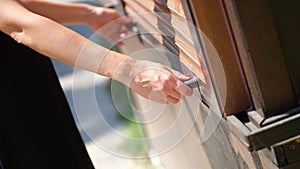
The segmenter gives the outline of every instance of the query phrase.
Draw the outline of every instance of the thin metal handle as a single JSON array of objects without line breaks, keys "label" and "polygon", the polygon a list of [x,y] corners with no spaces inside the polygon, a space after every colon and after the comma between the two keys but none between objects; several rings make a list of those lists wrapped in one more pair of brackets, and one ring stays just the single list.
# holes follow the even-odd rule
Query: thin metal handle
[{"label": "thin metal handle", "polygon": [[185,84],[191,88],[193,89],[194,88],[198,87],[199,84],[198,83],[200,79],[196,76],[193,76],[191,79],[184,81],[184,85]]}]

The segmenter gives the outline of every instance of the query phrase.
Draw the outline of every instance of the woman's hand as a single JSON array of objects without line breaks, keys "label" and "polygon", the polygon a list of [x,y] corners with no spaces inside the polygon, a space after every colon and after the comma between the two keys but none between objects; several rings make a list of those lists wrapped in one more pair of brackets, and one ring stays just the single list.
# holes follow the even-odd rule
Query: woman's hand
[{"label": "woman's hand", "polygon": [[118,79],[136,92],[142,96],[146,98],[156,102],[166,104],[170,104],[168,103],[174,104],[178,103],[181,98],[182,100],[184,96],[188,96],[192,95],[192,89],[187,86],[182,82],[191,78],[191,75],[184,75],[179,72],[172,69],[166,66],[161,64],[148,61],[141,60],[137,60],[134,65],[125,63],[119,66],[119,70],[117,70],[115,78],[121,77]]},{"label": "woman's hand", "polygon": [[191,75],[183,75],[176,71],[169,68],[165,66],[161,65],[160,67],[152,67],[146,68],[137,74],[130,84],[131,88],[144,97],[159,103],[174,104],[178,103],[181,98],[182,100],[184,96],[188,96],[192,94],[192,90],[188,87],[182,82],[191,78]]},{"label": "woman's hand", "polygon": [[109,41],[114,44],[122,45],[121,38],[126,35],[129,31],[124,25],[131,22],[131,20],[122,16],[116,11],[114,9],[106,8],[101,7],[91,6],[90,11],[91,11],[90,16],[87,17],[86,24],[92,29],[100,35]]}]

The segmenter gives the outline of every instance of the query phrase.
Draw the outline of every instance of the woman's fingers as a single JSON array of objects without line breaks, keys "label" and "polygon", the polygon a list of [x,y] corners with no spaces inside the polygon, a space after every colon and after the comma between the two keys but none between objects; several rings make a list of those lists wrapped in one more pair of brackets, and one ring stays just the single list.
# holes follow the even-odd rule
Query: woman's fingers
[{"label": "woman's fingers", "polygon": [[175,98],[171,96],[167,96],[167,102],[166,100],[167,104],[177,104],[178,103],[180,99]]},{"label": "woman's fingers", "polygon": [[173,76],[175,76],[175,79],[176,83],[174,84],[173,85],[174,90],[178,92],[180,94],[184,96],[188,96],[192,95],[192,89],[187,86],[182,82],[188,80],[192,78],[192,75],[190,74],[185,74],[185,75],[175,70],[171,69],[170,71],[172,72]]},{"label": "woman's fingers", "polygon": [[160,92],[160,96],[156,98],[162,98],[163,100],[163,102],[168,103],[174,104],[178,103],[181,98],[182,100],[184,96],[190,96],[192,93],[192,89],[191,89],[187,86],[180,80],[178,79],[173,75],[169,75],[163,80],[161,81],[164,81],[160,90],[159,90],[156,92]]},{"label": "woman's fingers", "polygon": [[178,94],[175,98],[174,96],[170,94],[171,95],[165,94],[167,93],[160,90],[156,90],[158,91],[154,91],[150,92],[149,97],[150,100],[163,104],[176,104],[183,98],[178,98]]},{"label": "woman's fingers", "polygon": [[118,79],[125,84],[126,84],[142,96],[156,102],[167,104],[165,103],[175,104],[177,103],[186,96],[192,95],[192,89],[183,83],[183,81],[191,79],[191,75],[184,75],[168,67],[161,64],[149,61],[139,60],[133,66],[129,67],[124,64],[120,70],[126,70],[131,76],[127,77],[121,76],[125,71],[117,71],[121,74],[114,78]]},{"label": "woman's fingers", "polygon": [[181,95],[186,96],[191,96],[193,92],[191,88],[184,84],[181,80],[177,80],[177,84],[178,85],[174,86],[174,90],[180,93]]}]

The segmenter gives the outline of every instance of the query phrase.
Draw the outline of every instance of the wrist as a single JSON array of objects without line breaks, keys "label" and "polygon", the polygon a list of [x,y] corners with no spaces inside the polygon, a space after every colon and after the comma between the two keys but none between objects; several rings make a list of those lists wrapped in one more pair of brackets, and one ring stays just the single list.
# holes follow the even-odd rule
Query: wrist
[{"label": "wrist", "polygon": [[77,19],[77,23],[79,23],[87,25],[89,24],[90,20],[93,20],[90,18],[94,18],[95,16],[95,6],[94,6],[87,4],[75,4],[74,8],[78,7],[77,8],[76,13]]},{"label": "wrist", "polygon": [[134,59],[130,58],[127,58],[121,61],[113,72],[112,79],[119,81],[128,86],[130,86],[130,84],[132,80],[135,76],[138,71],[137,69],[140,69],[137,66],[138,61]]}]

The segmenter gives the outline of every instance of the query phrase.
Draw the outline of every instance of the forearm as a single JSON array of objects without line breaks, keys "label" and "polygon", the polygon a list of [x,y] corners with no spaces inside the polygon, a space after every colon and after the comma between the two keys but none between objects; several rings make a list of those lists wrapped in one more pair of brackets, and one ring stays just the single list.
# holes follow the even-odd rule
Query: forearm
[{"label": "forearm", "polygon": [[75,32],[53,21],[30,12],[14,1],[0,1],[4,6],[0,6],[0,30],[9,35],[18,42],[28,46],[31,48],[44,55],[57,60],[63,63],[97,73],[108,77],[112,77],[118,67],[119,64],[124,61],[129,62],[134,61],[127,56],[111,51],[99,45],[92,42]]},{"label": "forearm", "polygon": [[34,26],[35,24],[23,31],[28,33],[25,35],[30,39],[29,43],[24,42],[25,44],[43,54],[59,61],[63,63],[83,69],[103,75],[107,77],[112,78],[117,68],[120,63],[126,60],[131,60],[128,56],[109,50],[101,46],[66,28],[50,20],[46,19],[37,23],[43,22],[40,27]]},{"label": "forearm", "polygon": [[30,11],[37,14],[44,16],[62,24],[85,24],[86,20],[92,12],[91,10],[91,6],[87,4],[66,3],[60,2],[61,3],[39,0],[20,0],[21,4],[25,7]]}]

